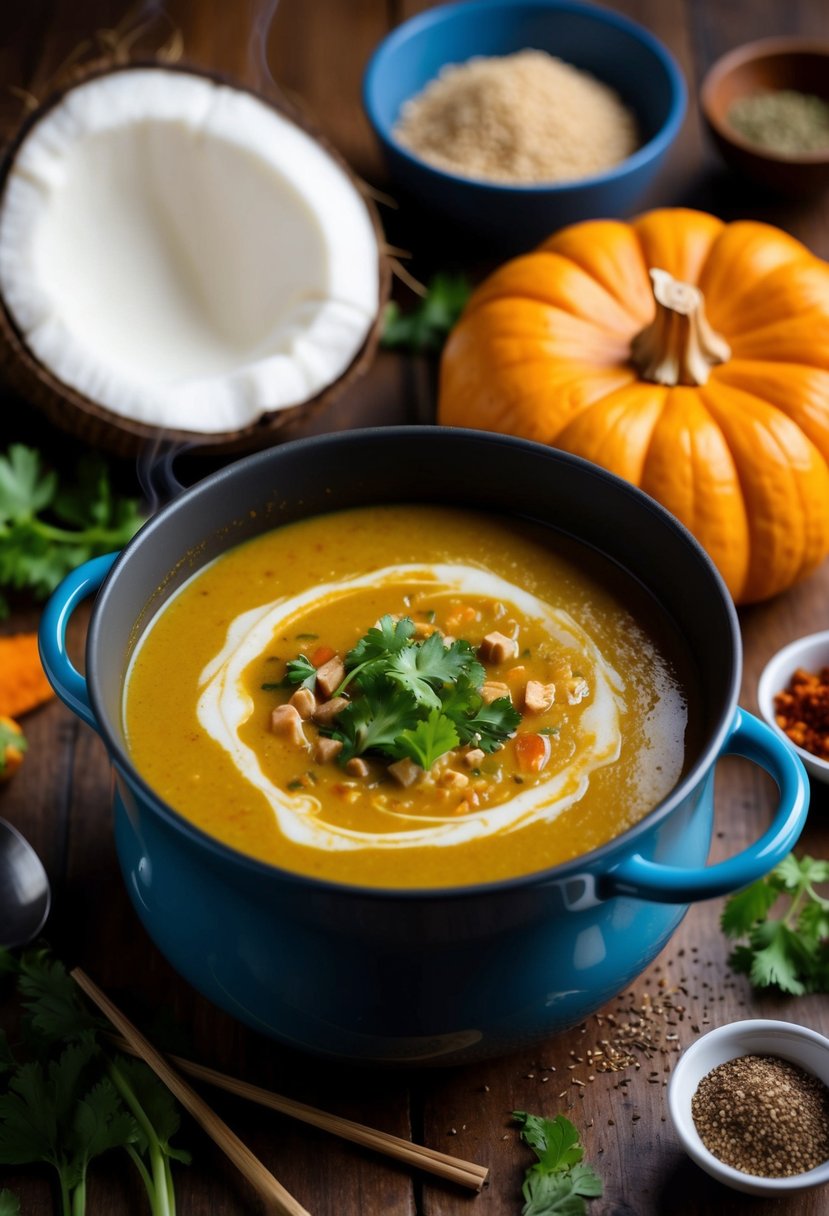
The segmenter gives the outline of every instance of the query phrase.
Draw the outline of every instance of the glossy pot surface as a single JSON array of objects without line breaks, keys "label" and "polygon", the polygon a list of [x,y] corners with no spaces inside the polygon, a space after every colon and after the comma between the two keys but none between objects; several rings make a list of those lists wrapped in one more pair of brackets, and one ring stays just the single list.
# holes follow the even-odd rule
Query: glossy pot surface
[{"label": "glossy pot surface", "polygon": [[[255,1028],[294,1046],[347,1059],[377,1062],[448,1062],[507,1051],[579,1021],[628,984],[662,948],[692,901],[739,889],[770,869],[791,849],[805,821],[808,784],[798,758],[769,728],[735,706],[741,658],[735,609],[714,567],[696,542],[666,511],[640,491],[585,461],[532,443],[463,430],[418,427],[352,432],[301,441],[249,457],[200,482],[152,519],[120,556],[95,559],[65,579],[44,612],[40,641],[46,669],[59,695],[103,736],[116,774],[115,829],[119,859],[133,904],[149,934],[177,970],[211,1000]],[[419,501],[471,506],[532,519],[570,534],[618,563],[651,592],[685,639],[699,676],[700,744],[685,776],[669,797],[626,834],[565,865],[512,880],[451,890],[403,891],[369,889],[301,877],[240,855],[194,827],[164,803],[134,770],[125,746],[120,713],[124,673],[133,648],[157,609],[196,570],[226,549],[268,528],[332,508]],[[752,846],[724,863],[705,867],[713,824],[713,775],[717,758],[729,752],[747,756],[769,771],[781,791],[773,822]],[[91,618],[84,678],[69,664],[64,641],[66,622],[78,603],[102,585]]]}]

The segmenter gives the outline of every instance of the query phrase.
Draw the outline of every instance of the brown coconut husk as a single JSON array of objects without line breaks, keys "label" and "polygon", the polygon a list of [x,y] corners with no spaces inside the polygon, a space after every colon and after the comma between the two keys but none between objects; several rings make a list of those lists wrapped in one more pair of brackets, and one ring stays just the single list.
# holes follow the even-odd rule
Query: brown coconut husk
[{"label": "brown coconut husk", "polygon": [[383,316],[391,285],[391,261],[386,251],[381,221],[369,190],[295,102],[281,96],[278,100],[214,71],[162,57],[125,62],[121,45],[114,53],[65,71],[61,82],[42,103],[29,105],[28,113],[6,149],[0,169],[0,195],[19,148],[31,129],[73,88],[85,82],[117,72],[148,68],[197,75],[253,95],[301,128],[319,144],[347,175],[368,209],[377,240],[380,282],[378,312],[366,339],[345,371],[318,394],[297,405],[270,412],[245,428],[219,433],[176,430],[150,426],[118,415],[57,378],[28,348],[0,294],[0,371],[9,385],[57,426],[89,446],[119,456],[132,457],[152,443],[183,444],[191,451],[236,454],[261,449],[302,435],[311,421],[335,409],[337,400],[371,366],[382,330]]}]

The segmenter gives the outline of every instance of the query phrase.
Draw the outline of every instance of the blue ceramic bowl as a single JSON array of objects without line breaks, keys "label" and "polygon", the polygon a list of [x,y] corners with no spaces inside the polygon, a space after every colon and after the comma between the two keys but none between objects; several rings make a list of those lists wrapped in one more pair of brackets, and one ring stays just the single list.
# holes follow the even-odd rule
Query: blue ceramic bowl
[{"label": "blue ceramic bowl", "polygon": [[[434,210],[466,230],[473,229],[506,252],[532,247],[565,224],[593,218],[624,216],[636,208],[678,133],[686,108],[686,86],[677,65],[663,45],[645,29],[614,12],[572,0],[467,0],[430,9],[402,24],[381,42],[368,64],[363,85],[363,105],[379,140],[394,184],[420,205]],[[500,56],[527,48],[544,50],[592,74],[615,89],[636,116],[643,139],[641,147],[621,164],[599,175],[572,182],[547,185],[507,185],[466,178],[431,166],[398,143],[392,133],[403,103],[416,94],[448,64],[462,63],[474,56]]]},{"label": "blue ceramic bowl", "polygon": [[[675,519],[639,490],[584,460],[526,441],[473,431],[418,427],[340,433],[280,446],[229,466],[188,491],[152,519],[121,554],[93,560],[68,577],[51,599],[42,617],[41,650],[49,678],[64,701],[102,736],[115,768],[115,842],[130,898],[147,931],[175,968],[210,999],[256,1029],[310,1051],[359,1061],[449,1062],[507,1051],[580,1021],[628,984],[659,953],[691,902],[741,888],[769,870],[792,848],[805,821],[808,783],[799,758],[770,728],[736,707],[741,646],[735,611],[721,579],[702,549]],[[124,737],[121,708],[124,675],[132,651],[154,613],[195,571],[234,544],[271,527],[333,508],[418,501],[477,506],[565,530],[628,570],[659,601],[686,640],[699,675],[698,734],[684,778],[664,801],[626,833],[583,857],[512,880],[453,889],[385,891],[301,877],[239,854],[194,827],[160,799],[133,767]],[[707,868],[713,822],[713,778],[717,759],[728,752],[747,756],[771,773],[781,792],[772,824],[743,853]],[[66,623],[77,605],[100,587],[89,628],[85,678],[72,667],[65,650]]]}]

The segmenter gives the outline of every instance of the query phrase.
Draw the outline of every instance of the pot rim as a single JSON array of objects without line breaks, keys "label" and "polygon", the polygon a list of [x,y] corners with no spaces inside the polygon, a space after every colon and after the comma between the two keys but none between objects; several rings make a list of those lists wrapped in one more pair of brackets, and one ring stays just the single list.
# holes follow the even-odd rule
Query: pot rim
[{"label": "pot rim", "polygon": [[[723,580],[711,558],[688,529],[662,505],[639,488],[594,463],[564,451],[521,438],[473,429],[424,425],[403,425],[367,428],[311,436],[257,452],[229,464],[190,487],[153,515],[118,555],[95,600],[86,640],[86,667],[90,701],[97,725],[115,768],[141,794],[144,801],[166,824],[215,861],[229,863],[238,871],[317,892],[388,901],[457,900],[514,891],[583,876],[586,871],[607,874],[617,854],[628,853],[637,840],[668,817],[713,768],[731,728],[740,688],[742,645],[736,609]],[[428,435],[453,442],[460,437],[486,444],[544,452],[554,460],[582,468],[584,476],[600,483],[608,481],[671,529],[706,570],[719,592],[732,641],[732,669],[725,703],[691,767],[669,794],[631,827],[596,848],[559,864],[509,878],[449,887],[383,887],[344,882],[301,874],[243,853],[201,829],[165,801],[139,773],[118,733],[110,727],[93,657],[102,633],[108,600],[120,573],[139,546],[153,543],[156,534],[183,504],[218,492],[222,484],[259,464],[266,464],[278,454],[301,457],[322,446],[358,444],[376,438],[404,441]],[[599,550],[606,559],[621,567],[622,563],[606,550]],[[567,530],[547,524],[552,530],[571,535]],[[657,601],[670,618],[669,608]]]}]

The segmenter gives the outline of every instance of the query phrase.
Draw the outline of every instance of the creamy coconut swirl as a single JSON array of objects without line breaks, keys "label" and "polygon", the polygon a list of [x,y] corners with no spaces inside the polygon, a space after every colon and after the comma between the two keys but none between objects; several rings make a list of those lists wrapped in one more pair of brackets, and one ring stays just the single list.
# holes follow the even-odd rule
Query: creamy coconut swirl
[{"label": "creamy coconut swirl", "polygon": [[[299,595],[280,599],[237,616],[229,626],[224,647],[202,671],[197,716],[205,730],[227,753],[242,776],[267,798],[283,835],[299,845],[326,850],[392,849],[416,846],[451,846],[520,829],[536,821],[552,821],[586,793],[591,772],[618,759],[621,748],[620,712],[623,708],[623,681],[602,656],[594,642],[568,613],[554,608],[488,570],[461,564],[391,565],[350,579],[318,586]],[[390,821],[388,832],[362,832],[323,820],[320,802],[306,791],[293,793],[277,787],[263,771],[257,753],[242,741],[239,731],[255,709],[243,679],[247,667],[267,650],[276,634],[283,632],[317,605],[330,604],[362,588],[405,584],[426,585],[432,595],[465,593],[500,600],[541,624],[550,638],[562,646],[577,648],[592,664],[592,701],[580,713],[577,750],[565,768],[496,806],[459,816],[408,814],[390,810],[383,812]]]}]

